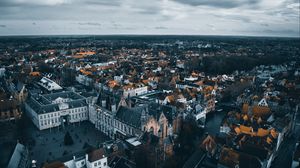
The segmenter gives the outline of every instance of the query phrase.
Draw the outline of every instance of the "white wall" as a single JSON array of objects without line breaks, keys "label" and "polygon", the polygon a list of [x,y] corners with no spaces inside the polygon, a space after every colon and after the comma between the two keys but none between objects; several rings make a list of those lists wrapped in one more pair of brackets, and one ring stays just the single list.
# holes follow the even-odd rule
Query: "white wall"
[{"label": "white wall", "polygon": [[[89,116],[88,106],[84,106],[82,107],[69,109],[53,112],[43,114],[39,114],[38,117],[36,125],[40,130],[46,129],[59,126],[61,123],[60,118],[61,116],[70,115],[70,121],[71,123],[76,122],[85,121],[83,120],[88,120]],[[31,119],[34,123],[34,118],[31,117]],[[32,113],[36,114],[35,112]]]},{"label": "white wall", "polygon": [[144,94],[148,92],[148,87],[146,86],[142,86],[144,87],[140,87],[132,89],[125,90],[123,91],[123,95],[124,97],[128,97],[128,96],[130,97],[139,95]]},{"label": "white wall", "polygon": [[108,165],[107,161],[107,157],[105,157],[101,159],[90,163],[87,159],[87,168],[109,168]]}]

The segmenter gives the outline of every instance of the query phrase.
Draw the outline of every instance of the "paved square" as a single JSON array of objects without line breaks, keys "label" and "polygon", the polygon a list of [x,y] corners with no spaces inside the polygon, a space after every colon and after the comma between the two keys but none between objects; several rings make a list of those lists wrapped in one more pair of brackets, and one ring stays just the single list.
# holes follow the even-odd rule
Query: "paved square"
[{"label": "paved square", "polygon": [[[62,127],[53,128],[45,130],[39,131],[36,127],[32,126],[28,127],[27,135],[28,135],[29,148],[31,159],[37,161],[37,165],[40,166],[44,162],[49,161],[77,152],[82,151],[86,143],[96,148],[100,143],[110,139],[99,131],[95,129],[94,125],[87,121],[79,123],[74,123],[67,126],[63,129]],[[74,142],[74,144],[70,146],[64,146],[64,136],[67,131],[69,132]]]}]

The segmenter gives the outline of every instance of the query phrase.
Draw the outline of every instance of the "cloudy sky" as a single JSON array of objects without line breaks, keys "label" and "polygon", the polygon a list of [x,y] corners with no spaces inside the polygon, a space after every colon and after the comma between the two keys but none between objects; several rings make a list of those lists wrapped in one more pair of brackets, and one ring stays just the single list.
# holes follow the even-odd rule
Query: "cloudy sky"
[{"label": "cloudy sky", "polygon": [[299,14],[299,0],[0,0],[0,35],[49,35],[72,34],[154,34],[207,35],[232,35],[285,36],[299,37]]}]

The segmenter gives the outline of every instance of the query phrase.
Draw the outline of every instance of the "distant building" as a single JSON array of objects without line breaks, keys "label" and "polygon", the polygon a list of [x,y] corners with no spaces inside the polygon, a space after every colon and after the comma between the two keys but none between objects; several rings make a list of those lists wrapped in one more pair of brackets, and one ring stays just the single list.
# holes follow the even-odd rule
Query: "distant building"
[{"label": "distant building", "polygon": [[148,88],[147,86],[143,86],[142,84],[135,87],[133,86],[124,86],[123,89],[123,96],[127,98],[128,97],[138,96],[144,94],[148,92]]},{"label": "distant building", "polygon": [[38,84],[44,88],[49,91],[58,90],[62,90],[62,87],[60,86],[55,82],[45,77],[43,77]]},{"label": "distant building", "polygon": [[20,107],[15,100],[10,99],[8,100],[0,100],[0,121],[4,121],[11,120],[19,119],[21,116],[21,109]]},{"label": "distant building", "polygon": [[7,93],[3,92],[1,88],[0,89],[0,121],[5,121],[19,119],[21,116],[21,109],[19,104],[18,101],[11,96],[9,98],[9,95]]},{"label": "distant building", "polygon": [[78,74],[76,77],[76,81],[81,84],[87,86],[91,86],[93,81],[92,78],[89,77],[89,76],[82,74]]},{"label": "distant building", "polygon": [[5,73],[6,69],[4,68],[0,68],[0,77],[6,76],[5,75]]}]

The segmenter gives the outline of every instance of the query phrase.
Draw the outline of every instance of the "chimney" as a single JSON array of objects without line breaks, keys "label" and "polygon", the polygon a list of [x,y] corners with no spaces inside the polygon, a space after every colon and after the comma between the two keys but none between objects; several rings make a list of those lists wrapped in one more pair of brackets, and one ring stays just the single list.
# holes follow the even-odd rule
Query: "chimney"
[{"label": "chimney", "polygon": [[85,157],[86,163],[88,160],[88,154],[86,154]]},{"label": "chimney", "polygon": [[106,100],[102,99],[101,102],[101,106],[105,108],[106,108]]},{"label": "chimney", "polygon": [[116,104],[112,104],[111,106],[111,110],[112,112],[116,112],[117,111],[116,108]]}]

